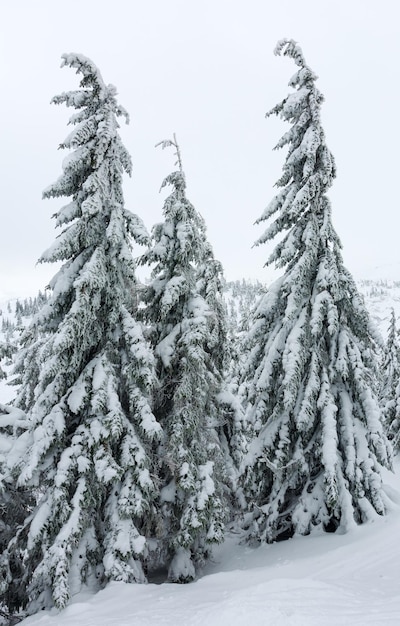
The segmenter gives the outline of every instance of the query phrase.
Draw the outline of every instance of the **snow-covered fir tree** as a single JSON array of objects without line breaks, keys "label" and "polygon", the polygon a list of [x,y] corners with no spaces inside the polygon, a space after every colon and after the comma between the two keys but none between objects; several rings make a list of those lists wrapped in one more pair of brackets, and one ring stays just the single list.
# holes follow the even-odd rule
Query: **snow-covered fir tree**
[{"label": "snow-covered fir tree", "polygon": [[237,484],[238,471],[246,445],[243,426],[243,411],[238,398],[237,387],[232,381],[230,365],[237,355],[233,353],[235,349],[229,339],[229,333],[228,312],[224,296],[225,283],[222,264],[214,258],[212,248],[208,241],[205,241],[205,252],[203,262],[198,265],[197,290],[204,299],[211,311],[208,317],[209,329],[209,336],[207,342],[207,352],[211,354],[211,362],[216,369],[218,378],[222,377],[217,401],[223,415],[222,421],[217,430],[224,455],[224,462],[230,493],[230,517],[234,519],[238,505],[242,503],[242,496]]},{"label": "snow-covered fir tree", "polygon": [[153,512],[158,493],[153,474],[155,441],[160,438],[161,429],[151,410],[150,401],[154,375],[154,359],[133,307],[136,284],[131,248],[132,238],[140,243],[149,242],[141,220],[125,209],[122,188],[123,172],[131,173],[131,159],[118,134],[118,118],[128,115],[117,103],[115,86],[105,84],[97,67],[82,54],[65,54],[62,65],[74,68],[81,76],[80,88],[54,97],[53,102],[77,109],[69,121],[74,128],[60,147],[71,151],[64,161],[61,177],[44,192],[44,198],[70,197],[70,201],[55,214],[57,226],[63,229],[52,246],[40,257],[42,262],[62,262],[62,266],[49,285],[53,295],[34,318],[24,337],[24,344],[16,368],[20,378],[20,387],[15,406],[27,413],[28,427],[16,441],[7,457],[7,470],[19,489],[32,489],[37,499],[36,507],[3,553],[1,561],[1,593],[6,593],[13,580],[13,561],[23,555],[23,573],[20,583],[28,613],[52,605],[61,608],[85,585],[97,587],[111,580],[143,582],[146,578],[142,565],[146,558],[147,528],[153,527]]},{"label": "snow-covered fir tree", "polygon": [[261,294],[265,292],[265,287],[258,281],[243,280],[231,281],[226,284],[225,293],[228,315],[228,338],[230,361],[228,367],[228,377],[231,386],[237,393],[242,368],[246,357],[245,353],[246,347],[245,341],[252,318],[252,314]]},{"label": "snow-covered fir tree", "polygon": [[164,436],[159,451],[160,473],[162,477],[161,499],[163,514],[162,524],[157,530],[160,560],[168,569],[168,577],[170,581],[187,582],[194,579],[196,568],[207,556],[211,545],[222,541],[226,508],[226,502],[223,455],[217,431],[223,422],[223,409],[218,401],[223,382],[224,342],[225,334],[221,285],[221,266],[214,258],[207,240],[204,220],[186,197],[186,184],[178,146],[175,139],[162,142],[163,147],[174,145],[177,152],[179,169],[166,177],[161,187],[172,186],[172,193],[166,198],[163,210],[164,222],[154,225],[152,246],[141,261],[153,265],[151,279],[146,292],[144,315],[151,328],[151,339],[155,350],[158,381],[153,408],[157,420],[163,427]]},{"label": "snow-covered fir tree", "polygon": [[389,438],[393,440],[394,448],[400,447],[400,354],[399,335],[396,323],[396,314],[392,308],[388,331],[388,335],[384,350],[382,366],[381,402],[384,422]]},{"label": "snow-covered fir tree", "polygon": [[235,348],[229,338],[229,326],[227,305],[224,296],[224,291],[226,284],[223,274],[222,264],[214,258],[211,245],[206,240],[205,245],[205,254],[203,262],[198,267],[197,289],[208,305],[212,313],[209,317],[209,328],[208,351],[212,351],[212,358],[219,373],[223,375],[224,381],[221,386],[222,391],[218,395],[218,401],[225,415],[222,424],[218,430],[225,455],[225,463],[230,480],[231,491],[235,491],[236,485],[237,471],[241,457],[240,452],[243,448],[242,438],[243,434],[242,422],[243,416],[240,403],[237,398],[237,390],[236,385],[232,384],[231,367],[232,360],[236,358]]},{"label": "snow-covered fir tree", "polygon": [[257,223],[274,218],[258,241],[259,246],[281,234],[281,238],[267,262],[285,271],[260,299],[248,336],[249,355],[243,372],[242,391],[246,405],[246,415],[255,435],[244,464],[242,478],[251,513],[247,518],[248,537],[258,541],[270,541],[296,534],[307,534],[316,528],[329,531],[342,530],[385,513],[387,505],[382,488],[381,467],[390,465],[389,451],[382,426],[376,391],[376,363],[374,332],[363,302],[352,277],[343,265],[340,241],[332,225],[330,203],[326,194],[336,174],[334,159],[326,144],[319,111],[324,98],[315,85],[316,76],[306,63],[300,48],[292,39],[278,42],[275,52],[292,58],[299,68],[288,84],[295,90],[266,115],[278,115],[292,125],[276,146],[288,150],[282,176],[276,184],[280,189]]},{"label": "snow-covered fir tree", "polygon": [[[225,432],[225,441],[230,453],[228,458],[233,460],[236,471],[236,479],[238,470],[248,449],[249,433],[249,425],[244,419],[243,409],[238,395],[240,378],[243,365],[246,360],[246,346],[244,342],[247,333],[252,311],[261,294],[265,289],[259,281],[252,281],[244,279],[225,283],[224,295],[227,309],[227,354],[228,360],[226,374],[227,386],[230,396],[226,409],[229,416],[226,420],[228,432]],[[243,507],[244,503],[241,491],[235,479],[234,494],[234,505]]]}]

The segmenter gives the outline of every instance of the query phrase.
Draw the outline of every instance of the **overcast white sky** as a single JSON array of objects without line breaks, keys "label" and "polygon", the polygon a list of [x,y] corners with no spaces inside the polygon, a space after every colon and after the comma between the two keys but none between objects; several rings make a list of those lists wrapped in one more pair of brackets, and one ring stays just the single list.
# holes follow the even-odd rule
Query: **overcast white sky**
[{"label": "overcast white sky", "polygon": [[141,216],[148,228],[161,219],[164,194],[157,193],[163,178],[174,168],[173,152],[154,148],[155,143],[176,133],[181,147],[188,186],[188,197],[204,217],[216,256],[222,261],[228,279],[247,277],[267,280],[268,272],[262,267],[270,251],[265,247],[251,249],[264,227],[252,225],[272,198],[286,153],[272,149],[285,129],[284,123],[263,116],[290,91],[287,84],[295,69],[292,61],[272,55],[277,40],[287,36],[299,41],[309,65],[319,76],[318,86],[326,98],[322,113],[327,142],[336,159],[338,175],[331,192],[334,224],[343,243],[346,266],[357,275],[367,274],[374,265],[398,264],[400,281],[399,212],[399,111],[400,3],[396,0],[171,0],[12,0],[0,0],[0,72],[3,93],[0,100],[0,173],[1,197],[0,296],[29,295],[44,287],[56,269],[51,266],[34,267],[37,259],[57,235],[51,215],[65,202],[41,200],[42,191],[60,175],[64,153],[56,149],[68,133],[67,121],[72,111],[49,104],[53,95],[78,86],[78,78],[70,68],[59,69],[62,52],[81,52],[96,62],[106,82],[116,84],[120,102],[131,114],[131,124],[121,128],[121,135],[133,159],[134,173],[124,186],[127,207]]}]

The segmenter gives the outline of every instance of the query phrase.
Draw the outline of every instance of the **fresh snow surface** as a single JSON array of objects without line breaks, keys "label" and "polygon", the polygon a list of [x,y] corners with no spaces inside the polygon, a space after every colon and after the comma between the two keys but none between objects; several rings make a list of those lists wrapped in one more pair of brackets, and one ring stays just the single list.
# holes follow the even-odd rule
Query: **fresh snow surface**
[{"label": "fresh snow surface", "polygon": [[366,525],[359,526],[347,534],[322,534],[294,538],[279,543],[253,548],[239,545],[237,536],[229,536],[224,545],[215,550],[212,562],[207,565],[199,579],[187,586],[169,583],[144,585],[136,584],[112,583],[96,595],[82,594],[75,596],[69,606],[60,613],[54,610],[41,612],[22,621],[23,626],[211,626],[247,626],[251,624],[270,626],[375,626],[400,624],[400,463],[399,459],[396,464],[396,473],[385,472],[384,477],[387,493],[395,503],[389,515]]}]

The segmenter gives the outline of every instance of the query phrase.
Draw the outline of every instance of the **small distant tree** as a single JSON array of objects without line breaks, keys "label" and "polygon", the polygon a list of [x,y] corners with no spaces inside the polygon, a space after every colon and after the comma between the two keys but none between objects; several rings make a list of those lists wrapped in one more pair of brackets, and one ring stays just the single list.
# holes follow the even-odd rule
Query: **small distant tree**
[{"label": "small distant tree", "polygon": [[392,308],[388,332],[388,338],[384,350],[382,366],[381,401],[384,422],[389,438],[393,440],[394,448],[400,448],[400,353],[399,336],[396,324],[396,318],[394,310]]},{"label": "small distant tree", "polygon": [[380,469],[391,464],[376,394],[376,356],[373,330],[362,299],[350,274],[343,265],[340,242],[331,222],[331,206],[326,194],[336,174],[334,159],[326,145],[320,114],[323,97],[315,86],[316,76],[307,65],[300,48],[293,40],[284,40],[278,43],[275,53],[291,57],[299,68],[288,85],[296,89],[266,115],[281,115],[292,126],[277,144],[277,149],[287,146],[288,152],[281,177],[277,183],[280,190],[257,222],[274,219],[256,244],[261,244],[283,235],[267,261],[285,271],[261,299],[255,312],[247,340],[249,353],[242,377],[242,390],[246,405],[246,415],[254,435],[243,469],[242,480],[251,512],[247,520],[248,537],[260,541],[270,541],[296,534],[308,534],[314,527],[333,532],[338,528],[346,530],[351,526],[384,514],[386,509]]},{"label": "small distant tree", "polygon": [[64,227],[52,247],[41,256],[41,262],[62,262],[62,266],[50,283],[52,294],[34,318],[24,337],[24,344],[16,368],[21,384],[15,405],[28,414],[28,428],[15,442],[7,458],[7,469],[19,489],[30,489],[35,495],[37,505],[3,553],[1,567],[1,593],[6,594],[11,607],[23,600],[9,596],[14,575],[13,562],[23,556],[23,573],[19,581],[29,613],[51,605],[64,608],[70,597],[84,586],[98,587],[110,580],[146,581],[142,565],[146,559],[146,528],[152,526],[158,490],[154,477],[154,442],[160,438],[161,429],[149,408],[154,379],[153,355],[144,337],[133,306],[136,282],[130,241],[147,242],[147,236],[140,220],[125,209],[122,188],[123,172],[131,173],[131,160],[119,137],[117,117],[128,117],[126,111],[117,104],[115,87],[105,84],[98,69],[90,59],[78,54],[65,54],[62,65],[74,68],[81,76],[80,89],[56,96],[52,101],[78,110],[70,119],[73,129],[60,147],[72,151],[65,160],[60,178],[43,193],[45,198],[72,197],[71,201],[55,214],[57,227]]},{"label": "small distant tree", "polygon": [[3,368],[2,370],[1,363],[5,358],[10,359],[13,352],[13,348],[11,344],[3,341],[0,341],[0,380],[3,379],[7,379],[7,375]]},{"label": "small distant tree", "polygon": [[141,261],[153,265],[151,279],[146,292],[144,316],[151,328],[151,339],[155,350],[158,381],[153,408],[157,420],[163,427],[164,437],[159,450],[161,481],[162,525],[158,529],[161,560],[169,569],[168,576],[171,581],[188,582],[194,578],[196,566],[204,562],[211,545],[222,541],[226,511],[226,500],[222,451],[217,431],[223,422],[223,411],[218,401],[223,382],[224,342],[225,330],[221,289],[221,266],[214,258],[206,237],[205,222],[186,197],[186,184],[178,145],[175,138],[161,143],[162,147],[173,146],[176,150],[178,170],[167,176],[161,187],[172,185],[172,192],[164,202],[164,222],[154,226],[152,246]]}]

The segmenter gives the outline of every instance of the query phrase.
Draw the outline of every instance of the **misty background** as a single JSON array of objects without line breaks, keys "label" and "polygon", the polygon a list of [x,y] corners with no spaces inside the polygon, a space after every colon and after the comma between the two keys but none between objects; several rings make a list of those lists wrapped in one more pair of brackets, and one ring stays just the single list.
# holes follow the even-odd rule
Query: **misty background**
[{"label": "misty background", "polygon": [[[400,5],[394,0],[318,0],[267,2],[263,0],[113,0],[69,0],[68,4],[46,0],[0,1],[0,72],[2,88],[0,103],[0,165],[2,242],[0,248],[0,298],[33,295],[44,288],[57,269],[50,265],[35,267],[36,261],[58,233],[50,216],[68,200],[42,200],[42,190],[59,177],[66,152],[57,149],[69,132],[67,123],[72,111],[49,103],[53,95],[78,87],[79,79],[70,68],[60,68],[62,52],[84,53],[97,64],[105,81],[117,86],[119,102],[131,115],[130,125],[121,124],[120,134],[133,160],[133,177],[124,179],[125,207],[140,215],[149,230],[155,222],[162,220],[162,205],[168,189],[159,194],[162,179],[174,169],[174,152],[153,146],[176,133],[181,148],[189,198],[207,222],[209,239],[230,280],[245,277],[268,281],[272,271],[263,268],[271,247],[251,248],[266,226],[253,224],[273,197],[286,152],[272,150],[288,126],[274,118],[265,119],[265,113],[289,93],[288,82],[297,69],[291,60],[273,56],[276,41],[286,36],[299,41],[308,64],[320,76],[317,85],[326,98],[321,110],[327,143],[336,160],[338,175],[330,193],[334,225],[342,241],[345,264],[358,277],[367,277],[377,267],[382,274],[400,274],[399,231],[400,222],[397,196],[399,127],[396,120],[399,97],[398,62],[400,55]],[[136,246],[135,256],[143,251]]]}]

